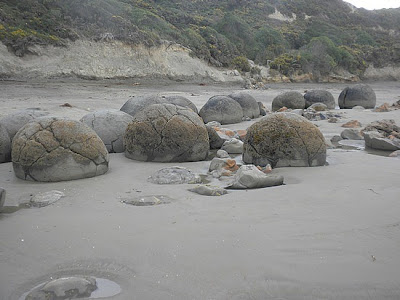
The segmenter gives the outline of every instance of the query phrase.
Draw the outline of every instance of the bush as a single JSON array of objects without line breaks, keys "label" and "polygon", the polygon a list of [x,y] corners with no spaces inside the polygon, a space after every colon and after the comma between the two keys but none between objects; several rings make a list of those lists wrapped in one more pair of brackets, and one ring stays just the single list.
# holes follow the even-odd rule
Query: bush
[{"label": "bush", "polygon": [[249,72],[251,69],[251,67],[249,63],[247,58],[243,56],[238,56],[232,60],[232,65],[237,69],[242,72]]}]

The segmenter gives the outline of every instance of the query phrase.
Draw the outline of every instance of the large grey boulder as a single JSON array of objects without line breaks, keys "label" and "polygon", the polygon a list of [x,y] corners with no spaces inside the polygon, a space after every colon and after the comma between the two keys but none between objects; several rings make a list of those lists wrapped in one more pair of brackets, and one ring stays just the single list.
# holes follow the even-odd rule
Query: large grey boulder
[{"label": "large grey boulder", "polygon": [[124,103],[120,110],[132,116],[135,116],[135,114],[143,110],[149,106],[155,104],[165,103],[165,99],[157,95],[148,95],[144,96],[137,96],[133,97]]},{"label": "large grey boulder", "polygon": [[272,106],[272,111],[277,111],[282,108],[285,107],[291,109],[304,109],[305,107],[305,100],[302,94],[298,92],[294,91],[288,91],[290,92],[285,92],[277,96],[273,99]]},{"label": "large grey boulder", "polygon": [[167,103],[174,104],[179,106],[186,107],[191,109],[196,113],[198,114],[198,110],[195,104],[185,97],[177,95],[172,95],[174,96],[167,96],[163,98],[166,102]]},{"label": "large grey boulder", "polygon": [[339,107],[342,109],[350,109],[357,106],[361,106],[367,109],[374,108],[376,104],[376,95],[372,88],[368,85],[362,84],[358,84],[350,87],[346,87],[339,96],[338,101]]},{"label": "large grey boulder", "polygon": [[250,94],[242,92],[237,92],[239,93],[235,93],[228,95],[237,102],[238,102],[240,106],[241,106],[243,111],[243,115],[252,119],[260,116],[260,108],[258,102]]},{"label": "large grey boulder", "polygon": [[273,167],[285,167],[290,166],[297,167],[304,166],[308,167],[325,165],[326,159],[326,149],[325,140],[318,128],[305,118],[291,113],[274,113],[263,118],[249,127],[244,143],[243,161],[247,164],[252,164],[260,166],[265,166],[269,164]]},{"label": "large grey boulder", "polygon": [[41,117],[27,124],[19,130],[13,140],[12,147],[12,159],[15,175],[19,178],[27,180],[50,182],[69,180],[91,177],[106,173],[108,169],[108,153],[104,144],[95,132],[90,128],[81,122],[72,120],[53,117]]},{"label": "large grey boulder", "polygon": [[31,108],[33,109],[27,109],[21,110],[6,116],[1,119],[0,118],[0,123],[7,129],[10,139],[12,140],[19,129],[29,122],[39,117],[41,117],[45,116],[49,114],[48,112],[37,109]]},{"label": "large grey boulder", "polygon": [[3,126],[0,122],[0,163],[9,162],[11,159],[11,141],[7,130],[4,125]]},{"label": "large grey boulder", "polygon": [[393,139],[387,138],[382,134],[378,132],[374,131],[367,131],[369,132],[364,132],[364,136],[365,144],[366,146],[376,150],[393,151],[400,150],[400,139],[396,138],[391,138]]},{"label": "large grey boulder", "polygon": [[282,185],[284,180],[283,176],[277,175],[279,176],[273,175],[268,175],[259,170],[256,166],[252,165],[242,165],[239,169],[235,175],[234,180],[232,184],[227,187],[233,189],[249,189],[262,188],[274,186]]},{"label": "large grey boulder", "polygon": [[124,148],[123,139],[127,126],[133,121],[133,117],[126,113],[118,110],[100,110],[86,115],[82,117],[81,121],[93,129],[98,135],[104,143],[109,153],[120,153],[124,152]]},{"label": "large grey boulder", "polygon": [[229,124],[238,123],[242,121],[243,115],[243,110],[239,103],[231,98],[227,96],[212,96],[207,102],[200,110],[199,114],[203,119],[205,123],[216,121],[222,124]]},{"label": "large grey boulder", "polygon": [[311,90],[306,92],[304,96],[305,100],[305,108],[307,108],[311,106],[316,103],[322,103],[326,105],[328,109],[334,109],[336,105],[335,100],[333,96],[330,92],[323,90]]},{"label": "large grey boulder", "polygon": [[136,114],[132,123],[130,123],[126,131],[124,139],[125,143],[125,153],[126,157],[137,160],[144,161],[175,162],[194,161],[204,160],[207,156],[210,145],[207,130],[201,118],[194,112],[191,109],[171,104],[155,104]]}]

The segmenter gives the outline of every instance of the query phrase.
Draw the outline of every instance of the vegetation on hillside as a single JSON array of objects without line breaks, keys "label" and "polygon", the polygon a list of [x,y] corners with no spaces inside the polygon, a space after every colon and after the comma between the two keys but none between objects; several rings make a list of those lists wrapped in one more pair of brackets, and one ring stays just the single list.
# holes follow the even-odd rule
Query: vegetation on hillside
[{"label": "vegetation on hillside", "polygon": [[[369,63],[379,67],[392,63],[400,63],[400,46],[398,42],[400,35],[400,9],[369,11],[362,9],[353,10],[349,5],[339,0],[145,0],[0,0],[0,40],[18,56],[26,55],[34,44],[63,46],[67,41],[82,38],[97,40],[120,40],[130,44],[156,45],[165,40],[177,42],[191,49],[193,54],[216,66],[235,66],[244,71],[248,71],[248,67],[242,58],[247,58],[261,64],[271,63],[271,67],[277,69],[289,76],[295,73],[313,73],[317,78],[340,68],[355,74],[362,74]],[[281,13],[288,21],[279,20],[270,15],[277,12]]]}]

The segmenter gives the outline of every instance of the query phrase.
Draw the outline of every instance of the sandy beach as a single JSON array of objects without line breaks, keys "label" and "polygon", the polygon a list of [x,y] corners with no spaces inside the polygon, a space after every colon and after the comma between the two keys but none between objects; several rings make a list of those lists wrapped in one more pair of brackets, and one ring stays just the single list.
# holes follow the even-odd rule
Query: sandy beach
[{"label": "sandy beach", "polygon": [[[11,163],[0,164],[0,184],[7,192],[4,212],[0,213],[0,299],[16,300],[36,286],[58,276],[88,275],[113,281],[120,286],[120,294],[105,299],[374,299],[400,299],[400,158],[364,150],[336,148],[327,150],[327,166],[311,168],[276,168],[272,174],[283,175],[285,185],[255,190],[231,191],[220,197],[206,197],[188,191],[193,185],[156,185],[147,181],[148,177],[161,168],[178,165],[200,174],[207,174],[210,162],[170,163],[141,162],[128,159],[122,154],[110,154],[110,170],[104,175],[87,179],[53,183],[27,182],[15,177]],[[292,90],[301,92],[316,88],[329,90],[336,99],[347,84],[271,84],[267,90],[243,90],[239,85],[195,84],[161,81],[87,81],[55,80],[46,82],[0,81],[0,118],[23,108],[41,108],[52,115],[68,117],[77,120],[89,112],[105,108],[119,109],[131,96],[158,93],[162,95],[182,95],[191,100],[199,109],[211,96],[228,94],[235,91],[246,91],[270,109],[273,98],[281,92]],[[400,125],[400,110],[373,112],[369,110],[337,110],[342,116],[337,123],[314,121],[327,140],[341,133],[343,124],[351,120],[359,120],[363,127],[375,120],[392,119]],[[400,100],[400,86],[398,82],[370,83],[377,96],[377,106],[386,102],[390,104]],[[52,190],[62,191],[66,196],[49,207],[14,209],[29,201],[32,195]],[[171,203],[151,206],[134,206],[121,203],[123,199],[132,199],[161,194],[172,198]],[[247,128],[257,120],[222,126],[235,130]],[[217,178],[211,184],[224,185]],[[61,106],[66,103],[73,107]]]}]

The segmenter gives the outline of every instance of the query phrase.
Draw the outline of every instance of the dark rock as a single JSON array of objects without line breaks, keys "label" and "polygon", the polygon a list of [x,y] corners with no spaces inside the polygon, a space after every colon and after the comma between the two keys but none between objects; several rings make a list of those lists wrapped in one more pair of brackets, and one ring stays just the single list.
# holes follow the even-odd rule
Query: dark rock
[{"label": "dark rock", "polygon": [[284,180],[283,176],[268,175],[259,170],[256,166],[252,165],[245,165],[240,167],[235,176],[234,180],[232,184],[227,187],[233,189],[252,189],[269,187],[282,185]]},{"label": "dark rock", "polygon": [[243,161],[248,164],[252,164],[262,166],[269,164],[273,167],[300,166],[321,166],[325,165],[326,159],[326,149],[325,140],[322,134],[316,126],[303,117],[290,113],[276,113],[262,118],[259,122],[254,123],[248,130],[244,145]]},{"label": "dark rock", "polygon": [[199,114],[203,119],[205,123],[212,121],[216,121],[222,124],[229,124],[238,123],[242,121],[243,114],[243,110],[239,103],[231,98],[227,96],[215,96],[210,98],[204,106],[200,110]]},{"label": "dark rock", "polygon": [[250,94],[242,92],[238,92],[240,93],[235,93],[228,95],[234,100],[239,103],[243,110],[243,115],[248,117],[252,119],[260,116],[260,108],[256,100]]},{"label": "dark rock", "polygon": [[367,109],[374,108],[376,104],[376,94],[370,86],[363,84],[358,84],[350,87],[346,87],[339,96],[338,102],[340,109],[350,109],[356,106],[361,106]]},{"label": "dark rock", "polygon": [[9,136],[8,132],[4,125],[3,126],[0,122],[0,163],[8,162],[11,161],[11,140]]},{"label": "dark rock", "polygon": [[101,110],[86,115],[82,117],[81,121],[93,129],[103,141],[109,153],[119,153],[124,152],[124,148],[123,139],[127,126],[132,122],[133,118],[132,116],[124,112],[117,110]]},{"label": "dark rock", "polygon": [[274,98],[272,104],[272,111],[277,111],[282,108],[285,107],[289,109],[304,109],[305,107],[305,100],[303,96],[303,95],[298,92],[294,91],[289,91],[291,92],[286,92],[279,95]]},{"label": "dark rock", "polygon": [[106,173],[108,169],[108,153],[104,144],[94,131],[83,123],[77,121],[52,117],[41,117],[25,125],[15,136],[12,145],[12,158],[15,175],[19,178],[29,180],[49,182],[69,180],[91,177],[100,175]]},{"label": "dark rock", "polygon": [[177,184],[192,183],[190,184],[197,183],[201,183],[201,178],[190,170],[186,168],[182,167],[175,166],[175,167],[164,168],[156,172],[156,173],[149,177],[148,181],[157,184]]},{"label": "dark rock", "polygon": [[164,99],[157,95],[148,95],[146,96],[137,96],[132,98],[125,102],[125,103],[121,108],[120,110],[132,116],[143,110],[149,106],[155,104],[166,103],[165,99]]},{"label": "dark rock", "polygon": [[335,100],[333,96],[330,92],[323,90],[311,90],[306,92],[304,96],[305,100],[305,108],[307,108],[311,106],[316,103],[322,103],[326,105],[328,109],[334,109],[336,105]]},{"label": "dark rock", "polygon": [[125,143],[125,156],[132,159],[143,161],[176,162],[195,161],[204,160],[207,156],[210,147],[207,129],[202,120],[197,114],[190,109],[170,104],[156,104],[148,107],[135,115],[133,122],[127,128],[124,139]]},{"label": "dark rock", "polygon": [[207,125],[206,126],[209,138],[210,149],[220,149],[225,141],[226,140],[220,137],[220,136],[214,128],[214,127]]},{"label": "dark rock", "polygon": [[193,110],[196,114],[198,114],[198,110],[194,103],[188,99],[182,96],[177,96],[167,96],[164,98],[167,104],[168,103],[174,104],[176,105],[189,108]]}]

